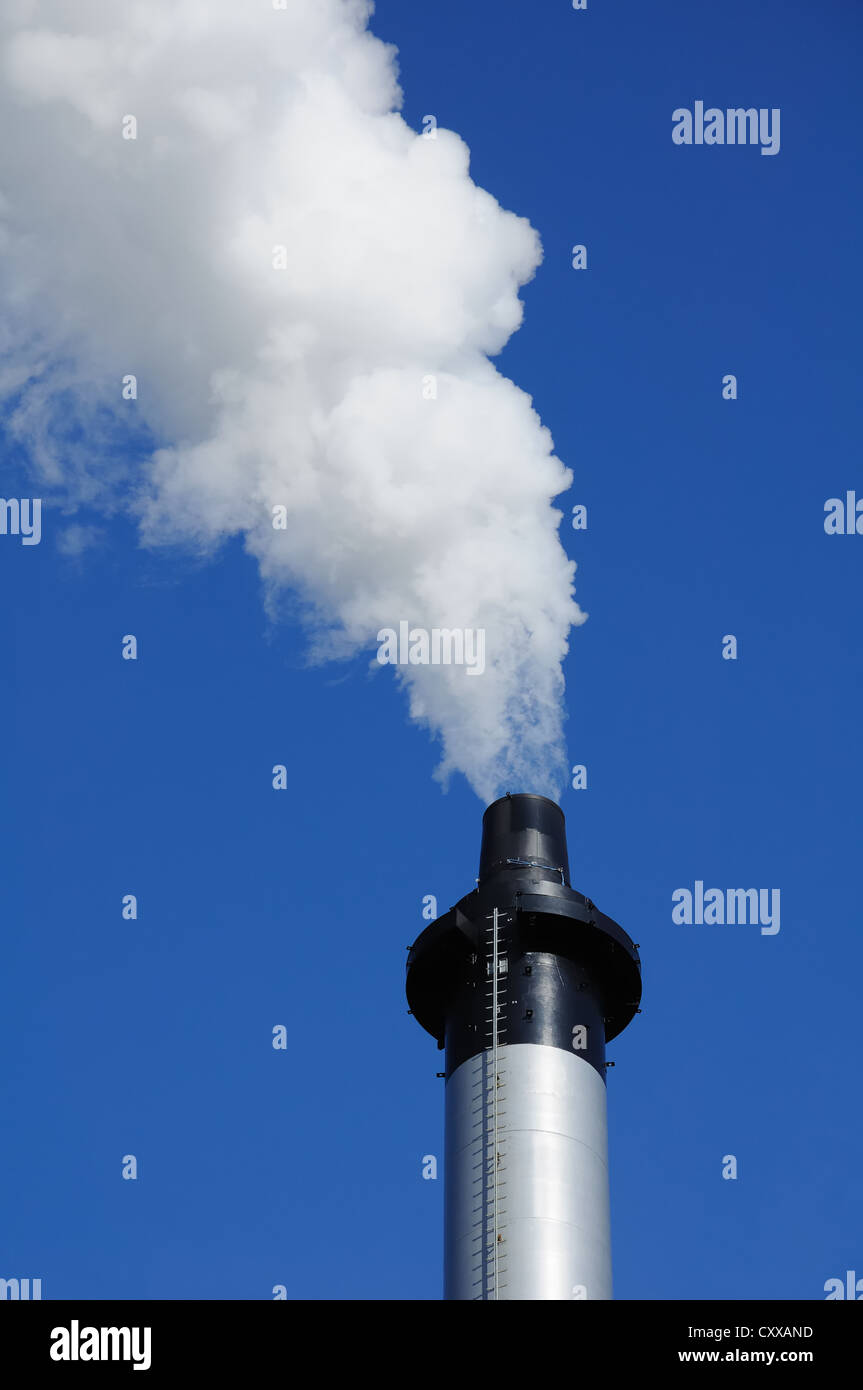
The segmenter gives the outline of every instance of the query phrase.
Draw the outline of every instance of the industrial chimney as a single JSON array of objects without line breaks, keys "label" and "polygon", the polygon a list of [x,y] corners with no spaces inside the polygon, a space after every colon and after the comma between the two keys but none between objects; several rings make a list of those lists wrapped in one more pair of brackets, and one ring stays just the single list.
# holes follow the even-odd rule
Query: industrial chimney
[{"label": "industrial chimney", "polygon": [[570,886],[564,816],[558,805],[542,796],[521,793],[498,799],[484,811],[478,887],[423,931],[409,951],[406,993],[412,1013],[446,1052],[445,1169],[445,1299],[551,1300],[612,1298],[607,1150],[605,1044],[627,1027],[642,998],[638,949],[622,929]]}]

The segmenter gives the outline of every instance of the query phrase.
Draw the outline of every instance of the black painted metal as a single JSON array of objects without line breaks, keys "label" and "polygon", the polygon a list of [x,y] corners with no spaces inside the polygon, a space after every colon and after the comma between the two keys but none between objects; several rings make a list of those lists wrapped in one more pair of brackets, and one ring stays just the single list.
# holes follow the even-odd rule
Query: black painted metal
[{"label": "black painted metal", "polygon": [[605,1044],[628,1025],[641,1000],[641,970],[637,948],[623,929],[570,887],[563,811],[553,802],[541,796],[518,794],[496,800],[484,813],[479,886],[424,931],[410,949],[407,965],[407,996],[412,1013],[446,1050],[446,1075],[489,1045],[487,931],[495,907],[499,914],[499,995],[506,1043],[531,1042],[577,1051],[605,1078]]}]

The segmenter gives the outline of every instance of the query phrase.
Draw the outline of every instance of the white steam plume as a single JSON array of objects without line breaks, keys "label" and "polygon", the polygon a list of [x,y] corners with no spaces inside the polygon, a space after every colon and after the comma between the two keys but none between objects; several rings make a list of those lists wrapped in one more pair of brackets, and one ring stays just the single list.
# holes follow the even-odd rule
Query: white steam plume
[{"label": "white steam plume", "polygon": [[[486,801],[508,788],[558,794],[563,780],[562,671],[570,625],[582,622],[552,500],[571,482],[528,398],[488,362],[522,321],[518,289],[531,278],[542,255],[535,232],[471,181],[464,142],[442,128],[430,140],[402,120],[394,50],[369,34],[366,0],[289,0],[284,9],[237,0],[6,0],[0,24],[3,136],[0,146],[0,246],[6,327],[0,340],[0,384],[7,430],[25,446],[44,488],[72,504],[135,508],[145,543],[179,542],[206,550],[241,532],[271,594],[288,589],[307,601],[317,655],[373,654],[383,627],[483,629],[486,671],[472,679],[463,666],[399,666],[413,717],[440,735],[443,776],[458,768]],[[121,378],[136,375],[138,400],[121,400]],[[276,506],[287,508],[286,529],[272,526]],[[137,139],[122,138],[128,116],[135,117]]]}]

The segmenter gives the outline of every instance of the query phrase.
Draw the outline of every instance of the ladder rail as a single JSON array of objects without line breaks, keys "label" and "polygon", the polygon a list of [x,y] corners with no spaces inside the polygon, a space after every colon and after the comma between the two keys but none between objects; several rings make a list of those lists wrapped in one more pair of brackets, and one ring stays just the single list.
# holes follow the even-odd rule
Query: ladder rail
[{"label": "ladder rail", "polygon": [[498,1193],[497,1174],[498,1152],[498,971],[498,910],[495,906],[493,913],[493,976],[492,1005],[492,1088],[493,1094],[492,1137],[493,1225],[493,1254],[492,1269],[494,1300],[498,1299]]},{"label": "ladder rail", "polygon": [[[505,1021],[499,1017],[505,992],[500,990],[500,974],[505,958],[501,951],[500,922],[509,915],[496,909],[489,915],[490,927],[486,927],[486,962],[491,978],[490,1001],[486,1006],[490,1019],[486,1029],[486,1056],[491,1062],[491,1101],[486,1103],[484,1123],[487,1147],[490,1151],[490,1159],[487,1164],[487,1212],[489,1200],[491,1207],[491,1222],[486,1225],[485,1283],[491,1282],[490,1297],[498,1301],[504,1267],[501,1246],[504,1213],[499,1204],[505,1182],[501,1135],[503,1106],[500,1095],[501,1086],[502,1052],[505,1047]],[[489,1258],[487,1241],[490,1223],[491,1253]]]}]

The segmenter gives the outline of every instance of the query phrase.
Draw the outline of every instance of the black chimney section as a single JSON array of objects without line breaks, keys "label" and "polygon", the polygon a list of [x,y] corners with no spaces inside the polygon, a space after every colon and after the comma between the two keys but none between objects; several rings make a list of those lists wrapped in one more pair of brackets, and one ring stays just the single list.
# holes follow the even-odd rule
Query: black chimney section
[{"label": "black chimney section", "polygon": [[497,909],[502,953],[507,963],[503,1003],[508,1017],[507,1040],[571,1049],[574,1029],[582,1026],[590,1042],[584,1057],[605,1080],[605,1043],[621,1032],[636,1013],[642,996],[639,952],[625,931],[570,885],[564,815],[557,803],[536,794],[513,794],[493,802],[484,813],[478,886],[422,932],[408,953],[406,990],[411,1012],[446,1052],[446,1077],[487,1046],[487,1020],[484,1016],[487,972],[486,947],[489,924]]},{"label": "black chimney section", "polygon": [[506,796],[492,803],[484,812],[479,871],[480,885],[493,873],[505,870],[516,871],[526,867],[549,868],[557,881],[570,886],[564,814],[556,803],[542,796],[524,794]]}]

